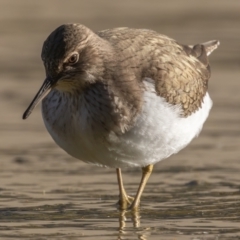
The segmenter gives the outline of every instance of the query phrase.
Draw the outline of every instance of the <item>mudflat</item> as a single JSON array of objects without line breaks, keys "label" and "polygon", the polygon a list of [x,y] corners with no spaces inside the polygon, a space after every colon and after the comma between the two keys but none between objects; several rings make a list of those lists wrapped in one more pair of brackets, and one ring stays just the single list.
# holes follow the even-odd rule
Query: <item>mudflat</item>
[{"label": "mudflat", "polygon": [[[0,5],[0,155],[0,235],[1,239],[16,238],[30,239],[43,238],[60,239],[69,236],[73,239],[83,236],[93,239],[112,239],[122,235],[121,228],[124,218],[116,209],[115,204],[118,192],[115,170],[101,168],[85,164],[69,156],[55,144],[44,127],[39,105],[25,122],[20,118],[45,78],[44,70],[40,57],[43,42],[53,29],[64,23],[71,22],[79,22],[96,31],[108,28],[124,26],[139,28],[149,28],[176,39],[180,43],[193,44],[215,39],[220,40],[221,45],[210,57],[212,76],[209,83],[209,92],[214,104],[209,117],[199,137],[181,152],[157,164],[143,195],[141,212],[134,218],[139,220],[141,215],[141,225],[125,227],[126,235],[131,239],[142,234],[147,239],[158,239],[161,233],[169,240],[173,236],[179,239],[186,239],[191,235],[204,236],[206,240],[218,236],[222,239],[234,239],[240,236],[240,111],[240,13],[240,2],[232,0],[226,1],[213,0],[209,1],[145,1],[141,0],[125,1],[76,1],[55,1],[1,0]],[[140,177],[140,169],[125,169],[124,174],[124,181],[130,196],[135,194]]]}]

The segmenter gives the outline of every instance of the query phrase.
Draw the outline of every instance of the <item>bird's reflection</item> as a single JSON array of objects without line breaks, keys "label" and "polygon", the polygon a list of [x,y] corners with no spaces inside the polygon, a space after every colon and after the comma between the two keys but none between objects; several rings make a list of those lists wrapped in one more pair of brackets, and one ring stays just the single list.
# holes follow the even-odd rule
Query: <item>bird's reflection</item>
[{"label": "bird's reflection", "polygon": [[[141,216],[140,215],[140,211],[129,211],[123,210],[119,212],[119,231],[118,238],[116,239],[121,240],[125,239],[130,235],[136,235],[137,237],[137,239],[146,240],[147,240],[147,234],[146,229],[140,229],[140,220]],[[127,226],[127,223],[132,223],[132,226]]]}]

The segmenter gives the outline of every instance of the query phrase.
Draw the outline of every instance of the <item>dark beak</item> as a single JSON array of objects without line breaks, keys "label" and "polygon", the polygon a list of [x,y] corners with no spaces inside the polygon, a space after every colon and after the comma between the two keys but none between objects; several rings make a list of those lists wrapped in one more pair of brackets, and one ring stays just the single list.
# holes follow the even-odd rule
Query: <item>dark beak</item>
[{"label": "dark beak", "polygon": [[37,104],[43,99],[44,99],[51,90],[53,86],[53,80],[47,77],[44,82],[43,84],[36,95],[32,101],[29,106],[24,113],[22,118],[25,119],[29,116]]}]

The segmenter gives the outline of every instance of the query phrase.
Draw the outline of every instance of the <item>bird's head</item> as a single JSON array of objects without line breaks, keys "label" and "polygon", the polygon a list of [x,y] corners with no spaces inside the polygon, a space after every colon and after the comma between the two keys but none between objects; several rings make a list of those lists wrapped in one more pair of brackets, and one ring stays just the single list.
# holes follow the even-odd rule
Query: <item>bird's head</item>
[{"label": "bird's head", "polygon": [[[23,115],[23,119],[25,119],[29,116],[36,105],[53,89],[65,92],[72,92],[76,89],[79,93],[88,85],[95,82],[98,72],[102,65],[101,58],[96,50],[99,46],[98,41],[98,36],[89,29],[82,25],[78,24],[66,24],[59,27],[51,33],[43,44],[42,53],[41,55],[45,69],[46,74],[46,78],[43,84],[31,103]],[[98,69],[95,67],[98,66]]]}]

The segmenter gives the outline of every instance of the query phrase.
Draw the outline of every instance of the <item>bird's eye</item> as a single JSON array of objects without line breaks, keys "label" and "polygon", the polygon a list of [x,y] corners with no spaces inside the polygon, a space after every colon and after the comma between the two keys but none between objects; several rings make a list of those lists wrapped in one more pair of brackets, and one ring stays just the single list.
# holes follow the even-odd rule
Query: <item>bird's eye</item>
[{"label": "bird's eye", "polygon": [[74,64],[78,61],[79,57],[80,56],[76,53],[73,54],[73,56],[72,54],[68,60],[69,65],[70,64]]}]

